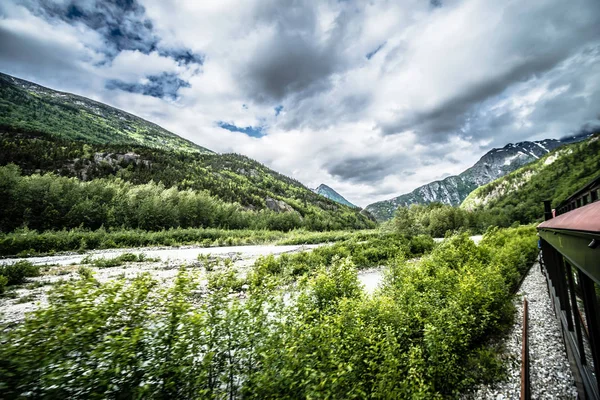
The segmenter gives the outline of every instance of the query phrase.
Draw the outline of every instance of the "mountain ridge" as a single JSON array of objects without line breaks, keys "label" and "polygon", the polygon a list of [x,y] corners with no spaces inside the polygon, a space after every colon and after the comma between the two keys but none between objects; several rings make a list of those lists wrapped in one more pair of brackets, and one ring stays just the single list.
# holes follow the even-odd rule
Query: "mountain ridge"
[{"label": "mountain ridge", "polygon": [[[360,214],[359,210],[345,206],[315,193],[300,182],[277,172],[254,160],[238,154],[218,154],[199,146],[134,115],[80,96],[55,91],[2,73],[0,80],[0,166],[16,165],[18,170],[7,169],[15,178],[44,176],[45,181],[67,182],[58,178],[74,178],[85,183],[107,178],[107,185],[126,183],[136,185],[137,190],[159,190],[166,199],[170,196],[210,196],[203,201],[219,213],[207,217],[209,227],[225,227],[236,229],[252,227],[282,230],[301,228],[312,230],[358,229],[375,226],[368,215]],[[66,215],[78,204],[63,203],[58,214],[43,204],[45,200],[40,199],[38,207],[43,207],[34,213],[38,220],[28,221],[31,212],[23,214],[21,219],[7,217],[16,227],[25,224],[34,229],[50,229],[43,220],[50,221],[53,215]],[[65,221],[65,224],[79,225],[79,220]],[[91,224],[85,227],[96,229],[98,224]],[[143,196],[133,202],[143,202]]]},{"label": "mountain ridge", "polygon": [[156,124],[133,114],[77,94],[59,91],[16,77],[0,72],[0,125],[8,128],[29,131],[40,131],[59,138],[86,141],[97,144],[123,144],[142,145],[150,147],[207,154],[215,154],[214,152],[167,130]]},{"label": "mountain ridge", "polygon": [[589,137],[589,133],[560,139],[546,139],[538,141],[526,141],[508,144],[501,148],[494,148],[486,153],[471,167],[459,174],[447,177],[441,180],[437,180],[421,186],[408,193],[386,200],[370,204],[365,208],[375,216],[378,221],[385,221],[392,218],[396,209],[400,206],[408,206],[412,204],[428,204],[434,202],[440,202],[447,205],[458,206],[473,190],[508,174],[544,156],[553,150],[566,144],[577,142]]},{"label": "mountain ridge", "polygon": [[556,207],[573,193],[593,179],[600,177],[600,132],[590,135],[586,140],[569,142],[564,146],[556,149],[543,157],[508,174],[476,189],[461,203],[460,207],[468,211],[486,211],[506,220],[496,222],[507,224],[517,221],[521,223],[530,223],[539,219],[543,214],[543,200],[552,199],[552,207]]}]

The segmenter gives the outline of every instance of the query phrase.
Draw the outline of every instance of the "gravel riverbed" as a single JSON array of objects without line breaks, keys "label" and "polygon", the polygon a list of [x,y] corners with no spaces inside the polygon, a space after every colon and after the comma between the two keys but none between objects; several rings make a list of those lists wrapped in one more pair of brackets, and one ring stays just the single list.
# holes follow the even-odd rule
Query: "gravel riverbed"
[{"label": "gravel riverbed", "polygon": [[[49,265],[39,277],[30,278],[26,284],[14,289],[11,296],[0,297],[0,323],[6,323],[13,324],[23,320],[26,313],[33,311],[38,308],[46,306],[48,301],[47,294],[54,284],[60,281],[74,279],[78,276],[77,272],[84,257],[102,258],[111,259],[125,253],[142,254],[157,261],[126,263],[122,266],[107,268],[97,268],[90,265],[85,265],[94,271],[94,276],[98,281],[103,282],[124,277],[130,279],[144,272],[148,272],[155,278],[167,285],[174,281],[180,266],[185,265],[189,268],[197,268],[203,273],[202,265],[197,261],[198,255],[208,255],[224,259],[231,259],[235,267],[243,274],[253,265],[257,258],[271,254],[276,255],[306,251],[310,251],[315,248],[327,244],[314,244],[312,245],[288,245],[284,246],[268,245],[237,246],[204,248],[191,246],[179,247],[116,249],[90,251],[82,254],[63,254],[54,256],[32,257],[25,259],[36,265]],[[0,259],[0,264],[10,264],[20,260],[16,258]]]},{"label": "gravel riverbed", "polygon": [[523,313],[523,299],[527,298],[528,302],[529,324],[529,337],[530,379],[531,399],[577,399],[577,392],[564,345],[559,323],[555,316],[547,289],[545,277],[540,270],[540,266],[536,263],[530,270],[515,297],[514,304],[517,309],[517,314],[514,325],[504,341],[505,352],[504,356],[508,364],[508,377],[505,381],[489,386],[485,385],[477,388],[475,392],[464,396],[465,399],[520,399],[520,379]]}]

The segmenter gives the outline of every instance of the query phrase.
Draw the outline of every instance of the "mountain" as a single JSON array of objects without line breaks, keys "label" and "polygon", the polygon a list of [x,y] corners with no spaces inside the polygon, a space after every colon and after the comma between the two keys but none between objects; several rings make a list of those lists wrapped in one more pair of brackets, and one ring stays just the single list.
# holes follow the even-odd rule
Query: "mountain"
[{"label": "mountain", "polygon": [[312,190],[318,194],[334,201],[341,204],[354,208],[358,207],[348,201],[342,196],[333,189],[325,184],[321,184],[315,189]]},{"label": "mountain", "polygon": [[365,207],[380,221],[384,221],[392,218],[396,209],[400,206],[408,206],[412,204],[428,204],[434,202],[457,206],[474,190],[479,187],[495,180],[531,162],[539,159],[553,150],[565,144],[579,142],[590,135],[586,135],[570,137],[558,140],[552,139],[531,142],[527,141],[514,144],[510,143],[502,148],[495,148],[486,153],[477,163],[460,174],[426,184],[409,193],[387,200],[374,203]]},{"label": "mountain", "polygon": [[600,176],[600,132],[583,141],[571,143],[555,150],[535,161],[507,175],[474,190],[461,204],[461,208],[468,210],[481,210],[505,219],[507,223],[518,221],[522,223],[530,223],[535,221],[543,215],[543,201],[551,198],[553,209],[590,181]]},{"label": "mountain", "polygon": [[[76,95],[58,92],[6,75],[0,75],[0,167],[14,164],[20,168],[0,171],[0,218],[4,212],[5,220],[0,222],[0,230],[7,231],[23,226],[40,230],[79,227],[95,229],[104,224],[101,215],[117,218],[117,211],[126,214],[138,209],[143,223],[129,218],[118,224],[135,228],[160,229],[179,226],[266,229],[284,230],[302,228],[313,230],[360,229],[374,226],[368,215],[359,214],[359,210],[338,203],[317,194],[299,182],[276,172],[254,160],[238,154],[216,154],[138,117],[97,102]],[[20,182],[31,189],[31,194],[25,188],[6,192],[10,182]],[[156,210],[158,216],[143,215],[144,206]],[[12,210],[6,207],[8,196],[12,196]],[[86,192],[96,186],[103,194]],[[82,213],[84,203],[90,212]],[[203,222],[194,217],[201,215]],[[103,209],[93,209],[92,204]]]},{"label": "mountain", "polygon": [[213,152],[166,130],[157,125],[128,113],[81,96],[57,91],[14,77],[0,73],[0,126],[14,130],[33,132],[38,131],[61,139],[82,141],[92,144],[123,144],[140,145],[155,148],[186,151],[204,154],[209,154]]}]

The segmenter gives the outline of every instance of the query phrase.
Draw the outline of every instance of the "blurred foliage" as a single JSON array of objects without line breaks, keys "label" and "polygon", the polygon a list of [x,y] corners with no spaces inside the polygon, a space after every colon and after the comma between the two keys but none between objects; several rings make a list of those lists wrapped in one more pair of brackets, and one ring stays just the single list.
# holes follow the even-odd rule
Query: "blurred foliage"
[{"label": "blurred foliage", "polygon": [[78,228],[67,230],[38,232],[34,230],[22,229],[6,234],[0,233],[0,256],[18,255],[23,257],[65,251],[82,251],[96,249],[121,248],[156,246],[196,245],[203,247],[226,246],[273,243],[278,244],[309,244],[340,241],[353,237],[365,238],[380,234],[375,230],[347,231],[313,232],[302,230],[295,230],[287,232],[277,231],[240,229],[230,230],[215,228],[178,228],[156,231],[152,231],[124,229],[106,229],[102,228],[92,231]]},{"label": "blurred foliage", "polygon": [[[208,272],[208,286],[203,289],[194,274],[182,269],[173,285],[165,287],[145,273],[130,281],[122,280],[99,283],[88,274],[52,289],[48,306],[30,314],[23,324],[0,333],[0,398],[15,398],[25,395],[36,398],[248,398],[252,399],[343,398],[431,398],[455,397],[475,383],[495,379],[501,371],[499,358],[486,347],[486,340],[509,326],[513,313],[511,298],[514,278],[523,274],[537,253],[535,228],[527,227],[506,230],[490,229],[478,247],[464,234],[447,239],[419,261],[403,261],[405,255],[397,251],[389,261],[383,288],[369,296],[361,290],[353,255],[326,259],[292,285],[284,284],[277,263],[262,261],[253,267],[262,279],[243,281],[231,265]],[[287,257],[292,270],[304,260]],[[370,247],[385,248],[391,245],[383,239]]]},{"label": "blurred foliage", "polygon": [[388,224],[394,231],[408,235],[426,234],[435,237],[443,237],[449,232],[457,231],[463,229],[476,228],[475,220],[471,214],[458,208],[440,203],[435,202],[425,205],[412,205],[408,207],[398,207],[393,220]]},{"label": "blurred foliage", "polygon": [[6,286],[23,284],[28,277],[34,277],[40,275],[40,267],[33,264],[27,261],[22,260],[14,263],[0,265],[0,293],[4,292]]},{"label": "blurred foliage", "polygon": [[81,264],[89,264],[97,268],[109,268],[121,266],[127,263],[148,262],[155,262],[160,260],[156,258],[151,258],[142,253],[138,254],[128,253],[123,253],[116,257],[112,258],[108,258],[100,257],[94,258],[91,256],[87,256],[82,259]]},{"label": "blurred foliage", "polygon": [[421,235],[410,237],[405,235],[393,233],[380,233],[367,235],[356,234],[345,240],[339,241],[332,245],[319,247],[309,252],[302,252],[291,254],[283,254],[277,257],[271,255],[259,258],[255,263],[253,271],[248,276],[256,282],[264,279],[265,275],[275,275],[285,280],[295,280],[298,276],[312,273],[323,266],[331,265],[334,259],[348,258],[356,268],[363,269],[383,266],[400,254],[412,257],[420,256],[431,251],[435,244],[431,236]]}]

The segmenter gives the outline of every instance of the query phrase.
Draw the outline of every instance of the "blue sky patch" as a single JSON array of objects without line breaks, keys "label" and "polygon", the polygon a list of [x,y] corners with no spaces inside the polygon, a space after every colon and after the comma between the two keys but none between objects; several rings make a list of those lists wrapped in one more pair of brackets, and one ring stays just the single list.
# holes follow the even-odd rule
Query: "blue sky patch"
[{"label": "blue sky patch", "polygon": [[164,56],[172,58],[180,64],[186,64],[184,65],[192,64],[196,64],[203,65],[205,59],[204,55],[195,53],[188,49],[169,49],[167,50],[162,50],[158,53]]},{"label": "blue sky patch", "polygon": [[278,116],[280,114],[284,107],[282,106],[284,105],[279,105],[274,108],[275,112],[275,115]]},{"label": "blue sky patch", "polygon": [[240,132],[245,134],[251,137],[259,138],[267,135],[262,126],[256,127],[249,126],[245,127],[239,127],[233,124],[227,123],[222,121],[218,121],[217,125],[222,128],[234,132]]},{"label": "blue sky patch", "polygon": [[191,87],[189,83],[179,78],[176,74],[170,73],[161,73],[163,74],[148,76],[147,78],[148,82],[142,83],[137,82],[135,83],[127,82],[120,80],[108,80],[105,87],[110,90],[117,89],[133,93],[138,93],[154,97],[176,100],[178,96],[177,92],[180,88],[184,87],[188,88]]}]

